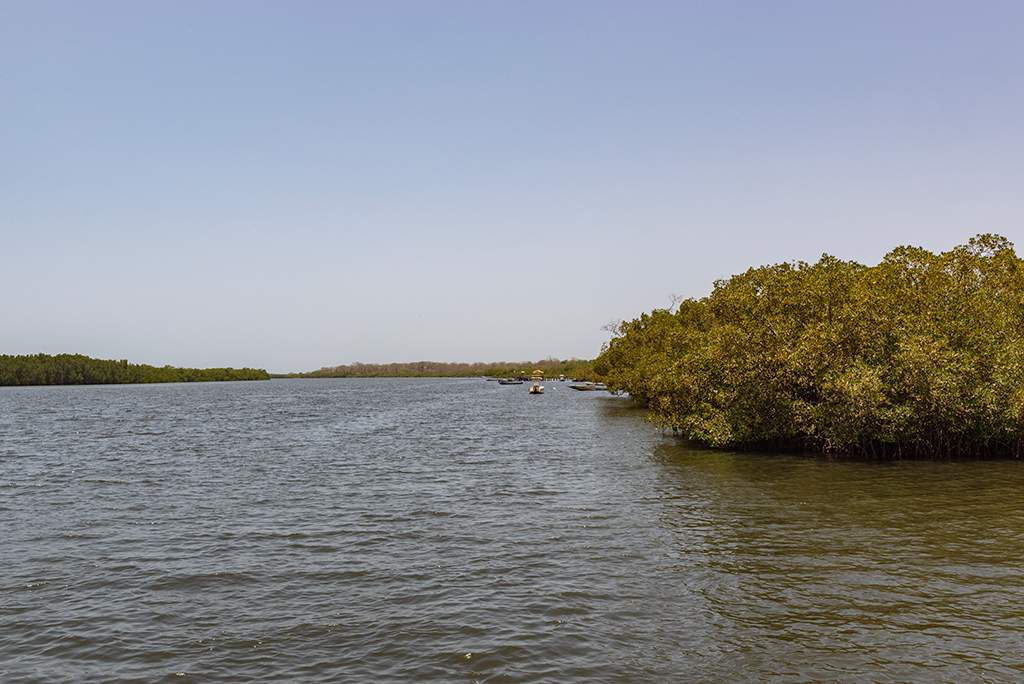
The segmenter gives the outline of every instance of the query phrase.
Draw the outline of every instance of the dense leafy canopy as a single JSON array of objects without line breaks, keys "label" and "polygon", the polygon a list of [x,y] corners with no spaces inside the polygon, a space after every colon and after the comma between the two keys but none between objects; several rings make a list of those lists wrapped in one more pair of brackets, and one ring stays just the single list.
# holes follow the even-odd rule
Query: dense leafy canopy
[{"label": "dense leafy canopy", "polygon": [[912,247],[895,248],[878,266],[868,267],[826,255],[813,265],[800,262],[761,267],[716,283],[710,297],[683,301],[676,310],[657,310],[620,325],[593,367],[614,391],[627,392],[650,408],[652,420],[689,438],[714,446],[736,448],[795,449],[892,457],[1019,455],[1024,414],[1024,265],[1005,238],[987,233],[943,254]]},{"label": "dense leafy canopy", "polygon": [[25,385],[61,385],[147,383],[244,380],[262,380],[271,377],[265,370],[244,368],[240,369],[226,368],[196,369],[129,364],[127,360],[118,361],[93,359],[87,356],[64,354],[53,356],[42,354],[20,356],[0,355],[0,386]]}]

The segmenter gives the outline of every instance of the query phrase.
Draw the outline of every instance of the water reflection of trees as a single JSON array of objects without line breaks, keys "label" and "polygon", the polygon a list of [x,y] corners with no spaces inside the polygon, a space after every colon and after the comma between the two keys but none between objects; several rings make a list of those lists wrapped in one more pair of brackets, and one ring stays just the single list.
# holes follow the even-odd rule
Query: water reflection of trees
[{"label": "water reflection of trees", "polygon": [[844,672],[897,671],[905,681],[960,680],[966,667],[1020,673],[1022,664],[1005,656],[1018,640],[1024,603],[1024,579],[1019,572],[1019,558],[1024,552],[1024,517],[1017,503],[1024,477],[1024,469],[1016,464],[975,462],[957,464],[925,462],[879,465],[833,462],[794,456],[741,454],[695,448],[682,444],[662,444],[651,450],[652,492],[667,559],[665,580],[674,575],[684,579],[689,589],[700,593],[706,624],[713,626],[720,651],[733,654],[723,675],[739,677],[743,670],[759,671],[768,663],[786,663],[793,676],[778,681],[841,680]]}]

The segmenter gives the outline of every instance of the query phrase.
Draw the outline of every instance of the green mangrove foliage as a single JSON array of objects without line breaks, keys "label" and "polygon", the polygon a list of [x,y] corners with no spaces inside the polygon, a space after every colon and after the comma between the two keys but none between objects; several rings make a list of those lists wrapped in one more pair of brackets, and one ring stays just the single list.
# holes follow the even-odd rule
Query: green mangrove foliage
[{"label": "green mangrove foliage", "polygon": [[257,380],[269,379],[270,375],[265,370],[245,368],[241,369],[227,368],[197,369],[130,364],[127,360],[118,361],[93,359],[82,355],[63,354],[52,356],[44,354],[18,356],[0,355],[0,386],[29,385],[57,385],[155,383],[207,381]]},{"label": "green mangrove foliage", "polygon": [[620,325],[592,367],[614,391],[626,392],[650,408],[652,420],[686,437],[712,446],[753,449],[792,449],[880,457],[931,457],[1019,456],[1024,413],[1024,267],[1007,239],[987,233],[940,255],[915,247],[898,247],[873,268],[825,255],[814,265],[799,262],[760,267],[718,282],[708,298],[685,300],[674,310],[657,310]]}]

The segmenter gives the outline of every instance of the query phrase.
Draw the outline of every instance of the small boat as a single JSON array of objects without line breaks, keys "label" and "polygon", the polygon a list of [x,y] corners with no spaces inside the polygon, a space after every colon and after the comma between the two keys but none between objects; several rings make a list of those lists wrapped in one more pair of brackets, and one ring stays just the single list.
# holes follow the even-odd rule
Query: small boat
[{"label": "small boat", "polygon": [[498,384],[505,385],[521,385],[524,381],[520,380],[510,379],[501,379]]},{"label": "small boat", "polygon": [[544,387],[538,383],[534,383],[529,389],[529,394],[543,394]]},{"label": "small boat", "polygon": [[575,390],[582,391],[590,391],[607,390],[607,386],[603,383],[583,382],[585,383],[570,384],[568,387]]}]

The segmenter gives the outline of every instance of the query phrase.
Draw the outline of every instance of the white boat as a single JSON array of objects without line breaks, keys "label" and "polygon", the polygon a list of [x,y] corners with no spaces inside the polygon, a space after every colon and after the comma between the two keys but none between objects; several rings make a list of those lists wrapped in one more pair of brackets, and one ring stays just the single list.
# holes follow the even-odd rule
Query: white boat
[{"label": "white boat", "polygon": [[544,387],[537,383],[535,383],[530,387],[529,392],[531,394],[543,394]]}]

